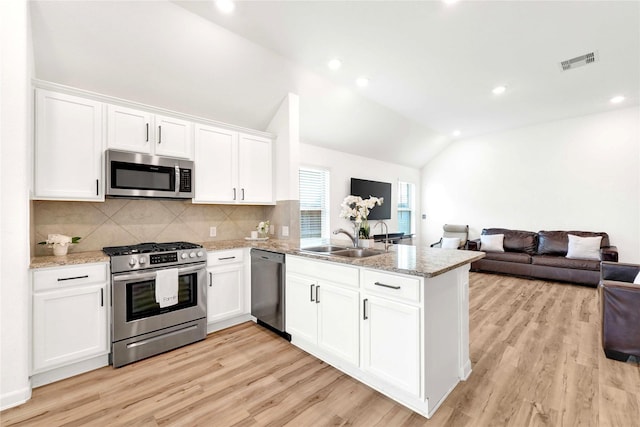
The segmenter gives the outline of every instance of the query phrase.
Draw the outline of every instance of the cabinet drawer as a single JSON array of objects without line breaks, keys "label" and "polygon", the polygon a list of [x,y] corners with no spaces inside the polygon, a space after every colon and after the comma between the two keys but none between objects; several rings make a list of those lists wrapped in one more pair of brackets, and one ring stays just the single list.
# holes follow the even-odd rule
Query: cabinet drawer
[{"label": "cabinet drawer", "polygon": [[362,273],[362,277],[363,287],[367,292],[396,299],[420,303],[420,292],[421,280],[417,278],[369,270],[364,269]]},{"label": "cabinet drawer", "polygon": [[39,291],[57,289],[93,283],[104,283],[108,281],[108,272],[107,264],[93,264],[89,265],[83,265],[38,269],[33,271],[33,291]]},{"label": "cabinet drawer", "polygon": [[293,272],[320,279],[357,288],[359,283],[359,272],[358,268],[325,261],[316,261],[293,256],[286,256],[286,266],[287,272]]},{"label": "cabinet drawer", "polygon": [[240,248],[241,249],[226,250],[222,251],[208,252],[207,257],[207,264],[209,267],[234,263],[239,263],[243,262],[244,256],[244,250]]}]

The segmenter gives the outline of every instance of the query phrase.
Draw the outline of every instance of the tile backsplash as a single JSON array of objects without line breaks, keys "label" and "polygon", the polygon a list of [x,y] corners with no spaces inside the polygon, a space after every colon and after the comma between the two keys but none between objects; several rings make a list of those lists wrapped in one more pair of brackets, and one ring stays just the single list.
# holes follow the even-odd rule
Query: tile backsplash
[{"label": "tile backsplash", "polygon": [[[274,224],[274,206],[214,205],[205,205],[193,204],[189,201],[108,199],[101,203],[78,202],[34,201],[32,205],[32,217],[33,255],[38,256],[51,254],[51,249],[35,243],[46,240],[48,234],[55,233],[82,237],[81,242],[71,248],[71,252],[80,252],[100,250],[104,247],[149,242],[185,241],[200,242],[239,239],[248,236],[260,221],[270,219]],[[209,231],[212,226],[216,227],[217,237],[209,237]]]}]

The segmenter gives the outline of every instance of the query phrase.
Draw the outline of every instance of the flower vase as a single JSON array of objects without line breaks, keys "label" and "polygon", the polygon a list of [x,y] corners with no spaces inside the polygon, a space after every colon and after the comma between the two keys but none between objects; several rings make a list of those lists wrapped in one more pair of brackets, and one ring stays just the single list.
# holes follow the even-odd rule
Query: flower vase
[{"label": "flower vase", "polygon": [[375,240],[371,238],[366,239],[360,238],[362,239],[359,239],[361,249],[362,248],[373,248],[375,243]]},{"label": "flower vase", "polygon": [[54,244],[53,247],[53,252],[54,256],[63,256],[67,255],[69,245],[62,245]]}]

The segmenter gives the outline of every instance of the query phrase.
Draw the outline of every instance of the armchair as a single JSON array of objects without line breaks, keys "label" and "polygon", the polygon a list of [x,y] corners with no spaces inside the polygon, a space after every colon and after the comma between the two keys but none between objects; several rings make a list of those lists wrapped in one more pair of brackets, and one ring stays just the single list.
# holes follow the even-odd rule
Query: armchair
[{"label": "armchair", "polygon": [[622,361],[627,361],[630,355],[640,359],[640,285],[632,284],[640,269],[640,265],[609,262],[602,261],[601,266],[601,279],[599,285],[599,290],[602,326],[602,345],[607,358]]},{"label": "armchair", "polygon": [[[458,245],[458,249],[464,249],[466,245],[468,238],[469,225],[464,225],[444,224],[443,229],[443,237],[439,241],[434,243],[429,246],[434,247],[443,247],[443,243],[443,239],[448,239],[455,238],[459,239]],[[449,247],[445,243],[444,247]]]}]

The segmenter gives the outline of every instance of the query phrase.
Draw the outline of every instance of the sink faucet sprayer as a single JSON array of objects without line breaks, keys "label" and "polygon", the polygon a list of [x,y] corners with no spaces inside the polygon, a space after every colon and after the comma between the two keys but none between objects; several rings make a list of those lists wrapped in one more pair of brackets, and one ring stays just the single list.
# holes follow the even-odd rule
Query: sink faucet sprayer
[{"label": "sink faucet sprayer", "polygon": [[385,251],[388,252],[388,249],[390,245],[389,241],[388,232],[388,228],[387,224],[383,221],[379,221],[374,225],[374,229],[378,224],[381,224],[381,232],[382,230],[382,225],[384,225],[385,231]]},{"label": "sink faucet sprayer", "polygon": [[358,233],[355,233],[355,236],[348,231],[341,228],[334,231],[333,232],[334,236],[341,233],[347,235],[351,240],[353,244],[353,247],[356,248],[358,247],[358,237],[359,239]]}]

